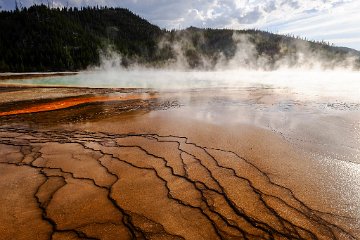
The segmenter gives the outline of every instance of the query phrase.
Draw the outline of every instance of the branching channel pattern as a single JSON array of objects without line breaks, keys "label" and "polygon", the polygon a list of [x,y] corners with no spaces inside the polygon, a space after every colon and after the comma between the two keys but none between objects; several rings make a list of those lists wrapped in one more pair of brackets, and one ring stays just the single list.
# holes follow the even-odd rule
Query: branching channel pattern
[{"label": "branching channel pattern", "polygon": [[31,169],[40,181],[32,191],[32,200],[41,216],[41,220],[49,227],[44,229],[47,239],[357,239],[350,226],[342,223],[356,220],[350,218],[320,211],[313,209],[297,197],[291,189],[276,183],[264,172],[250,161],[234,151],[203,146],[192,141],[186,137],[172,135],[164,136],[154,133],[115,134],[102,132],[94,132],[55,130],[48,131],[14,127],[0,127],[0,169]]}]

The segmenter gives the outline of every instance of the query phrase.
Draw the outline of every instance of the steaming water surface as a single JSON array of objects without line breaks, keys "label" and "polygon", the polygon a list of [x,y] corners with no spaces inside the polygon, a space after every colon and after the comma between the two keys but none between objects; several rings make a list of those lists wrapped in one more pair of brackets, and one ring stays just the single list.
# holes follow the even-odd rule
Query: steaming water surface
[{"label": "steaming water surface", "polygon": [[[272,132],[310,159],[296,162],[286,159],[268,163],[266,157],[259,162],[271,172],[280,172],[285,183],[298,194],[306,196],[316,192],[313,198],[306,199],[317,208],[321,208],[322,202],[317,201],[317,197],[337,212],[360,220],[360,77],[360,73],[335,71],[324,72],[292,71],[265,72],[243,71],[198,72],[140,70],[142,71],[122,71],[88,72],[72,76],[53,77],[2,81],[3,84],[52,86],[64,86],[98,88],[137,88],[152,89],[160,95],[177,100],[179,108],[148,112],[144,115],[134,117],[134,121],[145,119],[146,124],[156,122],[156,124],[149,124],[152,128],[163,127],[156,119],[165,119],[163,125],[184,124],[196,135],[198,129],[192,129],[191,124],[205,123],[218,129],[236,135],[236,139],[243,139],[242,131],[246,132],[248,126],[264,129],[268,132]],[[121,119],[116,118],[100,123],[100,128],[109,129],[118,126]],[[258,148],[276,148],[276,142],[267,143],[262,139],[247,139],[251,142],[263,142]],[[204,134],[204,138],[215,139],[206,130],[198,134]],[[94,129],[91,123],[83,123],[85,128]],[[227,139],[223,140],[236,146],[237,143]],[[297,180],[293,184],[292,179]]]},{"label": "steaming water surface", "polygon": [[[323,143],[329,142],[336,147],[326,148],[326,153],[335,152],[337,157],[347,150],[339,150],[340,146],[347,146],[349,151],[357,153],[350,156],[350,160],[359,162],[360,130],[359,112],[360,108],[360,73],[347,71],[316,71],[294,70],[270,72],[258,71],[228,71],[206,72],[184,71],[136,70],[108,70],[102,71],[86,72],[70,76],[36,78],[24,80],[13,80],[3,81],[4,84],[17,84],[51,86],[64,86],[98,88],[150,88],[160,92],[172,92],[186,108],[189,112],[184,114],[190,117],[201,118],[205,121],[210,121],[221,124],[228,124],[232,122],[254,124],[279,132],[285,136],[291,135],[292,141],[303,144],[300,140]],[[324,131],[314,131],[319,129],[324,129]],[[197,97],[197,101],[193,101],[195,96]],[[318,129],[311,129],[314,125]],[[201,101],[198,96],[202,96]]]},{"label": "steaming water surface", "polygon": [[[350,143],[353,149],[359,149],[360,127],[360,73],[347,71],[308,71],[294,70],[270,72],[258,71],[228,71],[206,72],[184,71],[136,70],[108,70],[105,71],[84,72],[76,75],[66,76],[37,78],[22,80],[9,80],[0,82],[3,84],[53,86],[62,86],[100,88],[145,88],[168,94],[173,94],[183,105],[196,110],[196,114],[185,114],[192,117],[201,118],[205,121],[211,121],[222,124],[237,122],[257,125],[286,133],[291,132],[299,137],[305,133],[311,135],[312,131],[303,130],[296,132],[295,128],[306,128],[306,122],[317,123],[324,122],[318,127],[323,128],[328,125],[328,121],[320,118],[341,117],[342,121],[326,133],[339,131],[340,135],[348,137],[345,142]],[[341,127],[347,124],[352,127],[346,130]],[[332,119],[331,123],[336,120]]]},{"label": "steaming water surface", "polygon": [[53,86],[53,85],[62,86],[105,88],[151,88],[160,90],[173,89],[220,88],[231,88],[256,87],[260,85],[277,89],[281,89],[286,88],[299,94],[305,94],[309,96],[318,97],[328,96],[333,97],[338,97],[360,101],[360,73],[354,72],[330,71],[307,71],[295,70],[273,72],[253,71],[220,71],[216,72],[170,71],[149,70],[133,71],[121,70],[123,71],[113,71],[85,72],[77,75],[45,78],[40,78],[25,80],[14,80],[2,81],[6,84],[23,84]]},{"label": "steaming water surface", "polygon": [[[211,121],[222,124],[234,122],[251,123],[277,131],[294,134],[298,138],[305,133],[313,138],[312,131],[307,129],[306,123],[318,124],[320,128],[328,128],[327,133],[340,134],[348,139],[342,144],[336,140],[336,144],[345,145],[351,145],[351,149],[359,149],[360,132],[359,128],[360,94],[360,73],[347,71],[319,71],[293,70],[269,72],[259,71],[225,71],[209,72],[145,70],[110,70],[104,71],[84,72],[76,75],[66,76],[37,78],[22,80],[12,80],[2,81],[3,84],[53,86],[62,86],[100,88],[140,88],[153,89],[160,92],[172,92],[186,106],[196,110],[196,114],[185,114],[192,117],[201,118],[205,121]],[[322,119],[341,115],[342,121],[333,127],[328,126],[329,121]],[[344,141],[343,137],[332,137],[321,135],[323,140],[327,138],[332,139],[340,139]],[[193,101],[194,96],[202,96],[202,101]],[[347,124],[352,127],[346,127],[342,127]],[[306,129],[295,130],[301,127]],[[358,160],[359,156],[353,156]],[[331,124],[336,120],[332,119]]]}]

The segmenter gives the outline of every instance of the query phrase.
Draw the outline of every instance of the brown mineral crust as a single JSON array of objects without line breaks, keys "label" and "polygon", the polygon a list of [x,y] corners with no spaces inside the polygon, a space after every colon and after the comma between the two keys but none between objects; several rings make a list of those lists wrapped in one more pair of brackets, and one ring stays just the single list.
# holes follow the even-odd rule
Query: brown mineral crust
[{"label": "brown mineral crust", "polygon": [[40,174],[39,174],[37,169],[33,169],[27,166],[5,165],[1,165],[0,170],[0,178],[1,182],[0,187],[1,192],[0,197],[1,206],[0,211],[0,235],[2,239],[18,239],[22,240],[33,239],[48,239],[51,233],[51,225],[42,219],[42,212],[34,196],[36,193],[39,186],[43,184],[46,179]]},{"label": "brown mineral crust", "polygon": [[[63,109],[79,105],[88,103],[101,102],[122,101],[135,100],[142,99],[142,95],[129,95],[125,96],[101,96],[85,97],[71,98],[62,100],[52,101],[49,103],[44,103],[35,105],[31,107],[20,109],[0,112],[0,117],[2,116],[15,115],[32,113],[41,112],[45,112]],[[153,98],[156,96],[147,96],[147,100]]]}]

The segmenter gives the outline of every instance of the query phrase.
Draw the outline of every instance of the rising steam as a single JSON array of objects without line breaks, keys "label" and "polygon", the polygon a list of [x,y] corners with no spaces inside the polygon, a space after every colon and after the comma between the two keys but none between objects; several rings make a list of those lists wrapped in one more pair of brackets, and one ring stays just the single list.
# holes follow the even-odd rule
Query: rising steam
[{"label": "rising steam", "polygon": [[[89,68],[89,71],[74,77],[77,84],[82,86],[99,87],[120,87],[151,88],[159,90],[205,88],[240,88],[260,84],[291,89],[315,96],[327,96],[349,98],[360,102],[360,81],[358,81],[360,74],[355,70],[358,57],[352,54],[330,56],[326,50],[311,48],[311,43],[296,39],[290,43],[279,44],[279,51],[271,57],[267,54],[258,52],[257,47],[251,39],[252,35],[235,33],[231,36],[235,46],[232,52],[219,52],[212,56],[195,52],[198,48],[191,39],[192,35],[186,34],[174,40],[164,38],[159,43],[159,51],[171,50],[173,57],[158,65],[144,64],[134,60],[126,59],[112,49],[101,52],[101,62],[100,66]],[[205,37],[199,33],[196,42],[197,46],[203,44]]]},{"label": "rising steam", "polygon": [[360,68],[360,53],[340,48],[331,47],[325,44],[310,42],[299,39],[280,36],[263,33],[246,33],[234,31],[221,33],[214,39],[208,36],[205,36],[206,32],[199,30],[185,30],[183,31],[175,31],[164,35],[158,42],[156,55],[159,60],[150,62],[142,60],[136,57],[122,56],[112,48],[105,49],[100,52],[100,66],[90,68],[95,70],[104,69],[147,69],[193,71],[253,70],[270,71],[289,69],[314,70],[316,71],[323,70],[356,70]]},{"label": "rising steam", "polygon": [[158,51],[169,53],[170,58],[154,63],[145,63],[136,59],[122,56],[112,48],[104,49],[100,55],[100,65],[91,67],[86,71],[74,76],[70,76],[66,78],[56,78],[27,80],[27,83],[46,85],[67,85],[87,87],[151,88],[159,91],[210,88],[247,88],[255,85],[267,88],[284,89],[314,97],[322,96],[343,99],[360,102],[360,74],[357,70],[358,56],[352,53],[332,55],[325,49],[314,49],[309,42],[295,39],[291,42],[279,44],[277,52],[271,55],[265,51],[260,52],[252,35],[234,32],[231,36],[232,46],[210,55],[206,50],[199,52],[199,46],[204,46],[206,40],[202,32],[198,32],[194,41],[194,36],[186,32],[179,36],[166,36],[158,42]]}]

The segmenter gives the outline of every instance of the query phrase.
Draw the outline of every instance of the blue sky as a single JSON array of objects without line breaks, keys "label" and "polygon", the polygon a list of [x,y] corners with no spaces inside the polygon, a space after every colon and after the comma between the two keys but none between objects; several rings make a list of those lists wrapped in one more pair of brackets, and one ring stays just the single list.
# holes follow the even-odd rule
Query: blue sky
[{"label": "blue sky", "polygon": [[[253,28],[261,29],[283,34],[292,34],[314,40],[324,40],[339,46],[346,46],[360,50],[360,0],[221,0],[179,0],[60,0],[18,0],[22,6],[29,6],[35,3],[40,4],[49,1],[54,6],[79,6],[97,5],[101,6],[125,7],[129,9],[153,23],[158,25],[163,28],[172,29],[186,28],[190,26],[220,28],[232,28],[236,29]],[[0,0],[0,6],[4,9],[13,9],[15,0]]]}]

